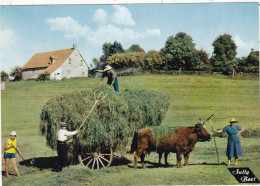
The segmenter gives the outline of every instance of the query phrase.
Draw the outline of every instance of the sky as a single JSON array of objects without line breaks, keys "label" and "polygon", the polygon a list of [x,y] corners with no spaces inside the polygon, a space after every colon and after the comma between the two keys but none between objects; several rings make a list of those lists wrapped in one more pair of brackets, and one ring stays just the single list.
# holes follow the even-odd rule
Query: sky
[{"label": "sky", "polygon": [[206,3],[202,4],[147,4],[101,5],[48,5],[26,6],[0,6],[0,55],[1,69],[9,73],[14,66],[22,66],[36,53],[72,48],[72,44],[77,44],[77,48],[86,62],[90,65],[94,57],[98,58],[103,54],[102,49],[102,45],[106,42],[120,42],[124,49],[128,49],[132,44],[139,44],[147,52],[150,50],[159,50],[164,47],[166,41],[169,36],[175,35],[179,32],[185,32],[192,37],[197,49],[204,49],[211,55],[213,51],[212,43],[220,35],[225,33],[230,34],[237,45],[237,57],[248,56],[252,48],[258,51],[259,31],[259,14],[258,3]]}]

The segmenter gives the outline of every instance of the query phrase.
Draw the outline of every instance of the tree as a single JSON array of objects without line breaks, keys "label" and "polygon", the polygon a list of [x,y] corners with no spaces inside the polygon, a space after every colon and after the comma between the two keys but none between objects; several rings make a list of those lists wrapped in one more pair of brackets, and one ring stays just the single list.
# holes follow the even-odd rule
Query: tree
[{"label": "tree", "polygon": [[150,51],[145,55],[144,60],[144,68],[152,70],[153,69],[161,69],[161,68],[165,63],[165,57],[160,54],[160,52],[153,50],[151,51]]},{"label": "tree", "polygon": [[122,46],[121,43],[120,43],[116,41],[113,44],[109,43],[104,43],[102,47],[103,53],[103,54],[100,58],[100,59],[102,62],[106,62],[106,61],[108,57],[114,55],[112,54],[120,53],[124,53],[125,51]]},{"label": "tree", "polygon": [[16,67],[12,68],[12,70],[10,74],[10,76],[14,78],[14,81],[18,81],[22,80],[22,68],[19,66],[14,66]]},{"label": "tree", "polygon": [[232,38],[232,36],[228,34],[222,34],[224,35],[219,35],[214,41],[212,45],[213,45],[214,49],[212,58],[210,60],[211,63],[214,69],[214,70],[223,72],[225,74],[229,74],[231,71],[233,62],[236,56],[237,52],[236,53],[237,48],[236,44]]},{"label": "tree", "polygon": [[95,69],[99,69],[101,65],[101,63],[99,59],[97,58],[93,58],[92,61],[95,66]]},{"label": "tree", "polygon": [[248,66],[253,67],[259,67],[259,52],[254,51],[254,49],[252,49],[248,57],[247,58],[247,62]]},{"label": "tree", "polygon": [[187,34],[183,32],[178,32],[175,37],[173,35],[168,38],[165,44],[165,46],[162,50],[167,60],[167,65],[169,69],[185,69],[189,70],[194,68],[194,63],[197,63],[199,59],[198,56],[195,59],[194,56],[196,56],[196,52],[195,43],[193,43],[193,41],[192,37]]},{"label": "tree", "polygon": [[126,52],[145,52],[143,48],[141,48],[138,44],[134,44],[132,45],[128,48]]},{"label": "tree", "polygon": [[115,41],[113,45],[113,51],[114,55],[116,53],[125,53],[125,51],[122,46],[121,43],[120,43],[116,41]]},{"label": "tree", "polygon": [[199,62],[195,68],[198,70],[207,70],[211,68],[210,62],[209,60],[209,56],[207,52],[202,49],[201,48],[198,52],[197,50],[197,54],[199,58]]},{"label": "tree", "polygon": [[143,67],[143,61],[145,54],[146,53],[140,52],[131,52],[127,53],[117,53],[109,57],[108,56],[107,63],[108,64],[112,66],[116,69],[118,69],[128,67]]},{"label": "tree", "polygon": [[7,81],[9,78],[9,76],[7,72],[3,71],[1,71],[1,81]]}]

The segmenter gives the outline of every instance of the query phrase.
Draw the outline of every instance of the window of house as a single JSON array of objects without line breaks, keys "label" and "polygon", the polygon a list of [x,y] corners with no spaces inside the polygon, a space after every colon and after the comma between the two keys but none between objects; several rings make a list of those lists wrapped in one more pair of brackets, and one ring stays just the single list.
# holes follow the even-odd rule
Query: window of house
[{"label": "window of house", "polygon": [[80,61],[80,66],[83,66],[83,60]]},{"label": "window of house", "polygon": [[71,64],[71,58],[69,58],[69,64]]},{"label": "window of house", "polygon": [[86,73],[82,72],[82,76],[84,76],[84,74]]}]

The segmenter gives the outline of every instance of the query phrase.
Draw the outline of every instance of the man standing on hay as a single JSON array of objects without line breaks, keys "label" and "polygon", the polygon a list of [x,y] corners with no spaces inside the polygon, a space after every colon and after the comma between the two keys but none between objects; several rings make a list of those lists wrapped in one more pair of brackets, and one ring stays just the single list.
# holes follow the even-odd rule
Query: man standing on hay
[{"label": "man standing on hay", "polygon": [[67,150],[67,146],[66,146],[69,141],[67,141],[67,137],[70,136],[76,135],[79,131],[78,130],[71,132],[66,130],[67,124],[64,122],[60,122],[60,127],[61,127],[58,131],[56,136],[57,138],[57,143],[58,161],[58,167],[57,172],[61,172],[63,167],[67,167],[69,166],[68,163]]},{"label": "man standing on hay", "polygon": [[116,74],[112,69],[111,71],[112,67],[108,65],[107,64],[102,75],[102,77],[99,83],[100,86],[105,77],[109,78],[108,79],[107,84],[111,85],[110,86],[111,89],[113,85],[114,89],[114,90],[118,92],[119,91],[118,82]]}]

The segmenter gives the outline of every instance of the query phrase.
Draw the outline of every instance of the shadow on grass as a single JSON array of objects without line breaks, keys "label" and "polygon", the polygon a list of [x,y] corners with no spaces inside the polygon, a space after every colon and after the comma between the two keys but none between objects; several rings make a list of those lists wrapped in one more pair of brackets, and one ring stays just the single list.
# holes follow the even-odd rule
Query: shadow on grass
[{"label": "shadow on grass", "polygon": [[[167,164],[165,167],[165,164],[161,164],[148,161],[144,161],[145,163],[145,168],[159,168],[164,167],[166,168],[173,167],[177,168],[177,166],[172,164]],[[209,166],[214,165],[219,165],[218,163],[210,163],[202,162],[204,163],[199,163],[189,164],[189,166],[200,165],[205,165]],[[138,161],[137,167],[138,169],[142,169],[142,165],[141,161]],[[227,165],[227,164],[223,162],[219,164],[222,165],[228,166]],[[132,165],[128,165],[129,168],[134,168],[134,166]],[[183,164],[182,167],[185,167]]]},{"label": "shadow on grass", "polygon": [[[157,168],[164,167],[166,168],[171,167],[175,167],[176,165],[169,164],[165,166],[164,164],[161,164],[148,161],[144,161],[145,165],[145,168]],[[138,161],[137,166],[138,170],[139,168],[142,169],[142,165],[141,161]],[[129,168],[134,168],[134,165],[128,165]]]},{"label": "shadow on grass", "polygon": [[[6,176],[6,172],[4,171],[2,171],[2,176]],[[9,172],[9,176],[17,176],[14,174]]]},{"label": "shadow on grass", "polygon": [[208,163],[205,162],[201,163],[189,164],[190,166],[195,165],[223,165],[227,166],[227,164],[223,162],[219,164],[217,163]]},{"label": "shadow on grass", "polygon": [[[38,168],[41,170],[46,169],[53,169],[57,167],[58,163],[58,157],[56,156],[54,157],[42,157],[34,158],[22,161],[19,164],[24,166]],[[130,163],[131,163],[131,161],[124,157],[114,156],[113,159],[112,164],[109,166],[117,166],[126,165]],[[77,165],[78,163],[77,159],[74,164],[73,162],[73,165]]]},{"label": "shadow on grass", "polygon": [[124,157],[114,156],[113,155],[113,160],[111,165],[109,166],[115,166],[128,165],[130,162],[131,164],[131,161]]},{"label": "shadow on grass", "polygon": [[42,157],[34,158],[22,161],[19,164],[21,165],[29,167],[29,166],[33,167],[38,168],[41,170],[43,169],[47,169],[57,167],[58,157],[56,156],[54,157]]}]

